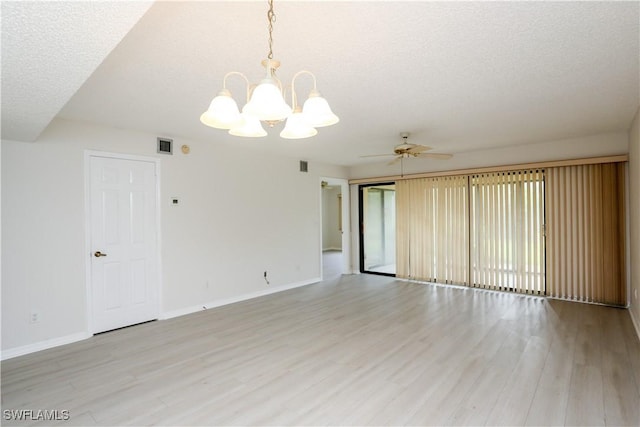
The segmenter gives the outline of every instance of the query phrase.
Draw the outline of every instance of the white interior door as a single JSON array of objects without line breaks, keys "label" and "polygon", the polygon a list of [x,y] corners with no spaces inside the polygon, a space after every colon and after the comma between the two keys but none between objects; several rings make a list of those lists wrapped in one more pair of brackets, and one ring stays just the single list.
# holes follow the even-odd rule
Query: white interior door
[{"label": "white interior door", "polygon": [[90,281],[92,332],[97,333],[122,327],[158,318],[159,312],[159,280],[157,256],[157,179],[155,162],[106,157],[90,156],[90,248],[91,266]]}]

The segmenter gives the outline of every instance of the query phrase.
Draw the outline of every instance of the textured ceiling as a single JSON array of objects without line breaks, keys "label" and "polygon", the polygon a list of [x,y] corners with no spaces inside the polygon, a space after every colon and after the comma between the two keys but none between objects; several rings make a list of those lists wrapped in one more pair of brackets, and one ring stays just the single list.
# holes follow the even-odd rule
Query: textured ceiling
[{"label": "textured ceiling", "polygon": [[2,137],[33,142],[71,97],[151,5],[151,1],[124,2],[116,7],[108,3],[84,2],[1,1],[2,25]]},{"label": "textured ceiling", "polygon": [[[4,1],[2,21],[3,136],[30,135],[31,122],[22,120],[28,111],[37,111],[44,123],[68,100],[59,117],[151,132],[158,135],[236,145],[240,149],[271,150],[295,157],[341,165],[377,161],[358,156],[388,152],[399,140],[399,131],[412,132],[411,142],[431,145],[436,151],[452,153],[627,130],[640,101],[640,2],[275,2],[274,57],[282,62],[278,75],[286,85],[297,70],[307,69],[317,74],[318,88],[341,119],[338,125],[321,129],[315,138],[290,141],[278,137],[282,124],[259,140],[240,139],[201,125],[198,118],[221,87],[224,74],[232,70],[244,72],[254,83],[264,74],[259,62],[267,55],[266,2],[182,2],[156,2],[127,34],[136,13],[122,8],[135,8],[137,4],[96,3],[94,7],[108,9],[106,26],[87,20],[83,14],[58,14],[53,6],[32,6],[41,19],[25,24],[25,11],[7,16]],[[245,93],[240,79],[231,79],[228,86],[240,104]],[[295,83],[300,98],[306,98],[310,82],[303,76]],[[99,63],[122,35],[122,41]],[[11,77],[11,86],[5,85],[5,76]],[[59,44],[50,40],[61,36]],[[5,104],[6,90],[11,100]],[[84,84],[71,96],[84,78]]]}]

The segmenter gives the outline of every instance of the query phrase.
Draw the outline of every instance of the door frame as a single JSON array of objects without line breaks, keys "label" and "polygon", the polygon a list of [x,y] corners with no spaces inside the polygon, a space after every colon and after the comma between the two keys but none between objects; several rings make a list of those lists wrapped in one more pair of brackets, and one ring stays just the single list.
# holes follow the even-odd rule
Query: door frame
[{"label": "door frame", "polygon": [[351,229],[350,206],[349,202],[350,198],[350,187],[347,179],[326,177],[321,176],[318,181],[319,195],[319,209],[320,213],[319,228],[319,250],[320,254],[319,258],[320,274],[321,280],[324,280],[323,271],[323,204],[322,181],[326,181],[331,185],[340,185],[342,200],[341,212],[342,228],[342,257],[343,261],[342,270],[342,274],[353,274],[353,268],[351,262]]},{"label": "door frame", "polygon": [[358,185],[358,231],[359,253],[359,272],[362,273],[393,277],[397,277],[395,273],[388,273],[365,270],[365,259],[364,236],[364,189],[370,187],[375,187],[387,185],[395,185],[396,181],[388,181],[390,182],[385,182],[362,184]]},{"label": "door frame", "polygon": [[91,159],[96,157],[105,158],[153,163],[155,167],[155,185],[156,213],[155,217],[157,242],[156,248],[157,288],[157,296],[156,309],[157,317],[160,319],[163,295],[163,288],[161,254],[161,218],[160,214],[161,208],[160,199],[161,164],[158,158],[145,156],[90,150],[84,150],[84,190],[85,198],[84,202],[85,218],[85,290],[86,288],[85,298],[87,322],[87,330],[89,334],[94,335],[93,312],[92,269],[91,224]]}]

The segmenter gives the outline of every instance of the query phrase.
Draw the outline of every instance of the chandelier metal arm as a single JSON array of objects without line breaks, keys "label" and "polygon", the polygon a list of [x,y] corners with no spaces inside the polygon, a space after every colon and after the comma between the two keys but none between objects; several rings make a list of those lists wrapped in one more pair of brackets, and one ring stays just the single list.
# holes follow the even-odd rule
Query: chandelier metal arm
[{"label": "chandelier metal arm", "polygon": [[307,70],[303,70],[299,71],[293,76],[291,85],[292,89],[292,108],[294,108],[295,109],[297,101],[297,97],[295,89],[295,82],[297,77],[303,74],[307,74],[311,76],[313,80],[313,91],[316,91],[316,76],[311,72]]},{"label": "chandelier metal arm", "polygon": [[303,74],[307,74],[311,76],[313,80],[313,89],[316,90],[316,76],[311,72],[307,70],[302,70],[300,71],[299,71],[293,76],[292,81],[292,87],[294,86],[296,78],[300,75]]},{"label": "chandelier metal arm", "polygon": [[286,99],[288,89],[289,90],[291,91],[291,104],[292,110],[296,110],[295,109],[298,103],[297,102],[297,94],[296,94],[292,84],[285,87],[284,86],[283,95]]},{"label": "chandelier metal arm", "polygon": [[245,80],[246,84],[246,95],[247,103],[250,98],[250,88],[251,84],[247,77],[242,73],[240,72],[234,71],[233,71],[226,73],[223,79],[223,89],[227,89],[226,84],[227,78],[231,76],[232,75],[236,75],[240,76]]}]

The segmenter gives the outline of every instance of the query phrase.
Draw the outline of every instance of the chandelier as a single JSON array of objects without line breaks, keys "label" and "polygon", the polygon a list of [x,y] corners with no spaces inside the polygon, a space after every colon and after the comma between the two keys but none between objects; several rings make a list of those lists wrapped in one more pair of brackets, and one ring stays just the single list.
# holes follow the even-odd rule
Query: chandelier
[{"label": "chandelier", "polygon": [[[200,120],[203,124],[215,128],[228,130],[230,135],[245,137],[262,137],[267,135],[261,122],[271,127],[286,119],[286,125],[279,135],[284,138],[291,139],[309,138],[317,134],[317,128],[335,124],[340,120],[331,110],[327,101],[321,96],[316,87],[316,79],[314,74],[305,70],[297,72],[292,79],[290,87],[291,93],[291,107],[285,102],[286,89],[275,75],[281,62],[273,59],[272,44],[273,23],[276,19],[273,7],[273,0],[269,0],[269,9],[267,13],[269,40],[269,51],[266,59],[261,62],[266,71],[266,76],[256,85],[252,85],[244,74],[233,70],[224,76],[222,90],[212,100],[208,109],[201,115]],[[247,102],[241,111],[226,86],[227,78],[235,75],[242,77],[246,84],[246,94]],[[313,87],[302,108],[298,105],[295,89],[295,80],[302,75],[310,75],[313,80]]]}]

